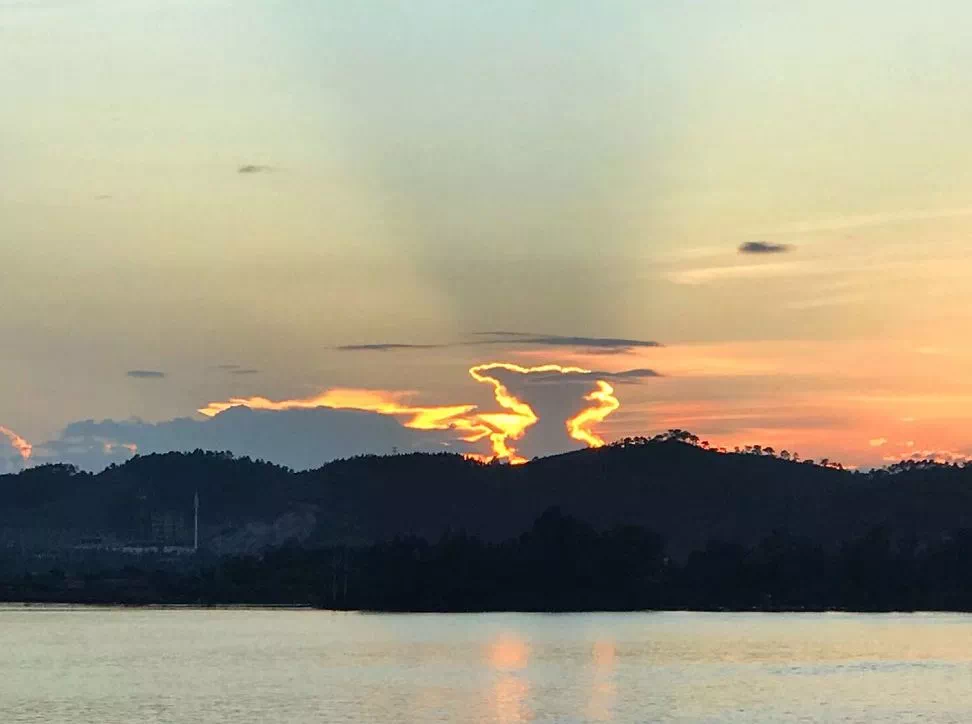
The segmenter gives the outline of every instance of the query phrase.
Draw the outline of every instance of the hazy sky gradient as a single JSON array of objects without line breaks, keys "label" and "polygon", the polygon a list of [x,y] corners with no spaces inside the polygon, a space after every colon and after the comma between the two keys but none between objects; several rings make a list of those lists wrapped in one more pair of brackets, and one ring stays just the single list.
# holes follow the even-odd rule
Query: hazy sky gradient
[{"label": "hazy sky gradient", "polygon": [[[0,422],[40,445],[75,420],[138,417],[153,422],[185,417],[207,402],[236,396],[301,397],[329,387],[409,388],[431,403],[489,403],[489,392],[469,381],[465,368],[488,359],[577,362],[600,369],[652,368],[666,375],[618,390],[624,407],[604,428],[609,435],[649,432],[678,423],[724,444],[759,441],[864,465],[917,450],[972,452],[970,363],[972,183],[971,7],[965,2],[663,2],[479,1],[242,3],[219,0],[0,0],[0,392]],[[569,349],[452,347],[394,352],[338,352],[340,344],[440,344],[495,329],[565,335],[659,340],[667,347],[592,358]],[[792,245],[784,254],[739,254],[739,245],[753,241]],[[165,377],[128,376],[132,370],[165,372]],[[226,363],[261,372],[236,376]]]}]

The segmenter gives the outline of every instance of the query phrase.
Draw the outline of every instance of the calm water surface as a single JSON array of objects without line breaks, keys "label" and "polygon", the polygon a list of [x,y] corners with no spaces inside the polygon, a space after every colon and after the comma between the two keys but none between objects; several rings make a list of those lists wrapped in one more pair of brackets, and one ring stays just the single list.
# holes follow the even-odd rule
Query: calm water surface
[{"label": "calm water surface", "polygon": [[29,609],[0,607],[0,721],[87,724],[135,723],[208,724],[339,722],[781,722],[972,722],[972,617],[961,615],[731,614],[377,615],[278,610],[203,610]]}]

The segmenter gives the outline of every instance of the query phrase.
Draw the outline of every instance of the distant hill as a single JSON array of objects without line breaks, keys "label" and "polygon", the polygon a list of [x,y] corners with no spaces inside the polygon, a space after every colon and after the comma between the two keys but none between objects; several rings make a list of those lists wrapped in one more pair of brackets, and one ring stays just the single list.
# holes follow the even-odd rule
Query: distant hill
[{"label": "distant hill", "polygon": [[134,542],[191,545],[194,494],[199,491],[201,547],[216,553],[251,552],[291,540],[307,547],[368,544],[407,534],[435,542],[448,530],[495,542],[518,536],[551,506],[601,531],[619,525],[635,525],[658,534],[666,541],[668,554],[678,560],[716,540],[752,547],[771,534],[783,532],[830,550],[883,526],[896,538],[934,544],[953,531],[972,527],[972,467],[931,463],[900,464],[889,469],[859,473],[752,452],[720,452],[701,448],[689,434],[679,432],[648,440],[639,438],[610,446],[539,459],[522,466],[485,465],[447,454],[418,454],[352,458],[300,473],[268,463],[214,452],[173,453],[142,456],[94,475],[61,465],[43,466],[0,477],[0,543],[9,547],[58,549],[80,544],[115,546]]}]

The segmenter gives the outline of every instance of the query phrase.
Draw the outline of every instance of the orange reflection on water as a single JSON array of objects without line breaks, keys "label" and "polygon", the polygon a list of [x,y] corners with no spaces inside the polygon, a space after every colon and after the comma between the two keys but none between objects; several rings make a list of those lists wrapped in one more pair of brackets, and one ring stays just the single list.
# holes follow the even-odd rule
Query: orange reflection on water
[{"label": "orange reflection on water", "polygon": [[527,704],[527,698],[529,694],[529,683],[520,673],[528,664],[530,652],[528,646],[524,640],[514,634],[504,633],[487,646],[486,657],[490,667],[495,673],[496,679],[490,691],[489,702],[495,721],[505,724],[513,724],[530,720]]},{"label": "orange reflection on water", "polygon": [[594,643],[592,650],[592,656],[595,667],[598,671],[611,671],[614,667],[616,656],[616,647],[614,642],[610,640],[600,640]]},{"label": "orange reflection on water", "polygon": [[492,668],[506,670],[526,668],[529,657],[529,649],[526,643],[519,637],[509,634],[503,634],[489,645],[488,652],[488,659]]},{"label": "orange reflection on water", "polygon": [[496,682],[491,693],[491,707],[494,713],[495,720],[504,724],[514,724],[531,720],[526,704],[526,700],[529,692],[529,684],[525,680],[509,675],[505,675]]},{"label": "orange reflection on water", "polygon": [[593,670],[592,674],[590,696],[587,708],[587,719],[595,721],[612,721],[617,698],[617,685],[614,679],[614,673],[617,655],[615,642],[611,640],[598,640],[593,644],[591,653]]}]

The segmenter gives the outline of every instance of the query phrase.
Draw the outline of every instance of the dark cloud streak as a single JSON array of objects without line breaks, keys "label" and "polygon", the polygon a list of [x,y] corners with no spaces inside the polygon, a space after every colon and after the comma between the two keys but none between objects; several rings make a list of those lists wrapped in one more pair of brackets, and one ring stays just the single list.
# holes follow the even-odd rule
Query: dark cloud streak
[{"label": "dark cloud streak", "polygon": [[505,331],[488,331],[474,334],[481,339],[444,344],[377,343],[344,345],[336,347],[339,351],[376,351],[383,352],[430,349],[453,347],[494,345],[562,347],[566,348],[595,350],[602,353],[621,353],[631,351],[637,348],[655,348],[663,346],[657,341],[607,337],[567,336]]},{"label": "dark cloud streak", "polygon": [[375,343],[371,344],[360,344],[344,345],[336,347],[340,351],[377,351],[382,352],[408,350],[412,350],[433,349],[445,347],[450,345],[426,344],[383,343]]},{"label": "dark cloud streak", "polygon": [[791,251],[793,247],[791,245],[764,241],[750,241],[740,245],[738,249],[739,253],[744,254],[774,254],[785,253]]},{"label": "dark cloud streak", "polygon": [[643,380],[664,376],[655,370],[644,368],[637,368],[615,372],[593,370],[588,373],[567,373],[533,374],[526,377],[523,383],[531,385],[560,384],[580,384],[591,385],[593,379],[600,379],[619,384],[636,384]]},{"label": "dark cloud streak", "polygon": [[507,344],[581,348],[592,348],[600,350],[616,350],[625,351],[637,348],[654,348],[663,346],[657,341],[622,338],[575,336],[569,336],[503,331],[490,331],[476,334],[485,337],[495,337],[477,344]]},{"label": "dark cloud streak", "polygon": [[161,379],[166,377],[166,373],[161,371],[138,369],[126,371],[126,375],[130,378],[139,379]]}]

